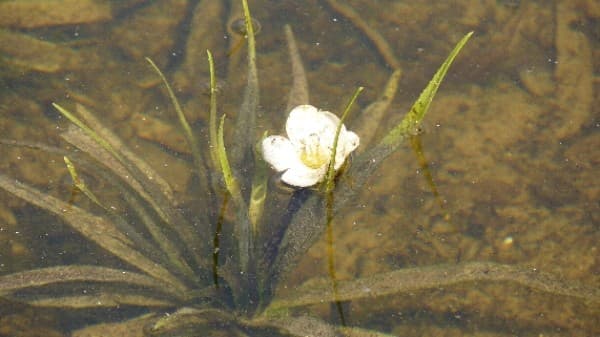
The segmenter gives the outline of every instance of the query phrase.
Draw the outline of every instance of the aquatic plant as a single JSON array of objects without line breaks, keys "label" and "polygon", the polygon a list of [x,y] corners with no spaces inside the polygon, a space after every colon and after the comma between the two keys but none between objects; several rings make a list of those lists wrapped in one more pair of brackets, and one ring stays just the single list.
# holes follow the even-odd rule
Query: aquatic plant
[{"label": "aquatic plant", "polygon": [[[248,73],[243,102],[236,118],[231,149],[225,147],[225,116],[218,118],[216,85],[212,55],[208,53],[211,78],[211,95],[209,121],[209,147],[201,145],[165,77],[152,61],[148,60],[164,82],[192,153],[194,171],[203,184],[197,189],[211,196],[197,215],[200,225],[193,223],[178,211],[169,186],[151,167],[130,150],[91,113],[82,106],[76,108],[77,115],[57,104],[53,106],[75,125],[61,136],[81,151],[73,153],[50,147],[43,148],[63,155],[74,185],[92,202],[90,211],[0,174],[0,187],[30,203],[57,215],[87,239],[96,243],[131,267],[122,269],[87,265],[55,266],[0,276],[0,295],[38,306],[73,308],[113,307],[123,305],[150,308],[151,315],[142,317],[148,322],[145,332],[148,336],[192,336],[208,328],[222,328],[237,336],[279,333],[284,335],[305,336],[319,331],[322,336],[382,336],[386,334],[365,329],[332,325],[314,317],[286,313],[290,308],[324,302],[336,303],[464,282],[482,280],[515,282],[537,289],[598,302],[598,292],[545,274],[513,266],[490,263],[468,263],[399,270],[345,282],[337,281],[332,274],[332,283],[316,284],[300,289],[291,297],[275,297],[275,288],[295,266],[306,252],[332,225],[336,214],[342,211],[383,161],[417,130],[450,65],[472,34],[467,34],[455,47],[402,121],[377,143],[355,158],[341,174],[352,178],[352,185],[336,183],[336,174],[354,145],[343,124],[360,89],[356,92],[335,127],[332,147],[324,154],[319,152],[319,168],[326,167],[312,183],[294,184],[303,187],[322,181],[321,187],[297,189],[290,195],[288,208],[269,210],[274,214],[268,218],[262,215],[269,199],[267,184],[268,169],[255,145],[262,141],[256,134],[256,114],[259,103],[259,87],[252,19],[244,0],[245,21],[248,49]],[[123,196],[135,220],[125,218],[105,205],[83,178],[80,171],[110,182]],[[308,102],[302,71],[293,71],[295,84],[290,95],[289,108]],[[231,199],[236,219],[227,222],[222,214],[211,210],[228,208]],[[228,244],[220,239],[226,230],[235,234]],[[351,144],[342,148],[338,161],[338,141]],[[289,28],[285,30],[291,47],[294,39]],[[91,290],[84,293],[73,291],[81,287]],[[298,60],[293,62],[295,70],[302,66]],[[383,95],[379,105],[390,97]]]}]

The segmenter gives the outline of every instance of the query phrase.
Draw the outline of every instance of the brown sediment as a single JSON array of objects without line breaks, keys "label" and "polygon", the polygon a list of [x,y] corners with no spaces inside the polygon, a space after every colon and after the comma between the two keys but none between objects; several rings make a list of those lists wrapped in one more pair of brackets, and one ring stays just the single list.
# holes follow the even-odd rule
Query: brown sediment
[{"label": "brown sediment", "polygon": [[106,2],[91,0],[60,0],[56,1],[36,0],[12,0],[0,2],[0,27],[25,28],[35,28],[62,25],[88,24],[112,20],[112,11],[110,5]]},{"label": "brown sediment", "polygon": [[72,49],[50,42],[38,39],[26,34],[0,29],[0,54],[5,61],[19,68],[46,73],[53,73],[68,70],[79,70],[84,64],[84,56],[80,53]]},{"label": "brown sediment", "polygon": [[336,0],[325,0],[331,8],[342,15],[349,20],[364,34],[369,38],[379,52],[386,63],[393,69],[400,69],[400,64],[392,49],[385,38],[376,30],[374,29],[362,19],[360,15],[351,7],[341,3]]},{"label": "brown sediment", "polygon": [[179,91],[192,94],[193,97],[198,96],[200,92],[206,89],[202,87],[207,82],[208,76],[208,63],[206,57],[206,50],[210,50],[215,56],[217,60],[224,59],[223,46],[225,42],[223,38],[225,32],[222,20],[225,5],[225,1],[215,1],[205,0],[199,2],[194,9],[193,15],[190,24],[190,31],[185,42],[185,53],[183,61],[173,76],[174,78],[173,86]]},{"label": "brown sediment", "polygon": [[558,111],[554,112],[552,124],[557,139],[563,139],[577,133],[584,124],[589,120],[594,97],[594,93],[592,52],[590,42],[586,36],[572,27],[582,16],[578,13],[576,2],[563,0],[557,2],[556,17],[556,65],[555,72],[557,105]]}]

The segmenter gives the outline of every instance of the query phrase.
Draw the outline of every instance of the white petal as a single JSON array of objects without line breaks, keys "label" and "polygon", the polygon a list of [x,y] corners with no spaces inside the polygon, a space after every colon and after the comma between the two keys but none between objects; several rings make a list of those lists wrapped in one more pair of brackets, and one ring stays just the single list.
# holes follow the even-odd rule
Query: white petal
[{"label": "white petal", "polygon": [[341,167],[348,156],[352,152],[359,146],[360,141],[358,136],[356,133],[349,131],[343,132],[343,130],[340,134],[337,147],[336,154],[334,169],[337,170]]},{"label": "white petal", "polygon": [[294,108],[290,113],[286,123],[286,132],[291,142],[295,144],[301,144],[303,140],[315,134],[318,135],[324,145],[330,145],[335,134],[335,131],[339,122],[339,118],[330,112],[318,110],[316,107],[309,105],[301,105]]},{"label": "white petal", "polygon": [[298,166],[299,156],[296,149],[288,139],[282,136],[275,135],[277,136],[269,136],[262,141],[262,152],[264,160],[272,166],[276,171],[281,172],[293,166]]},{"label": "white petal", "polygon": [[359,136],[355,133],[351,131],[346,131],[344,134],[344,138],[343,142],[345,145],[346,151],[351,152],[355,150],[360,144],[360,140]]},{"label": "white petal", "polygon": [[298,187],[307,187],[315,185],[323,179],[326,173],[327,165],[323,165],[321,168],[313,169],[303,165],[299,165],[291,168],[284,172],[282,176],[281,175],[281,180],[287,184]]}]

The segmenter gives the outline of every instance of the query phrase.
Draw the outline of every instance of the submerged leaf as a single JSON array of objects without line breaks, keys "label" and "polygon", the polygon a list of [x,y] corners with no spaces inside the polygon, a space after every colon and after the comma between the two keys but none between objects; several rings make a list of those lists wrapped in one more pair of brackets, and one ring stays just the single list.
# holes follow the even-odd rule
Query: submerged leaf
[{"label": "submerged leaf", "polygon": [[188,337],[202,335],[206,335],[213,328],[225,333],[224,335],[231,336],[246,336],[238,333],[237,323],[234,316],[230,313],[225,311],[211,308],[206,308],[202,309],[189,307],[183,307],[170,314],[160,318],[152,324],[146,327],[146,335],[152,337],[168,337],[177,336]]},{"label": "submerged leaf", "polygon": [[339,13],[347,19],[367,37],[373,44],[386,63],[393,69],[400,69],[400,63],[394,53],[392,48],[384,37],[375,29],[362,19],[360,15],[349,5],[340,2],[336,0],[326,0],[327,4],[334,10]]},{"label": "submerged leaf", "polygon": [[[242,103],[237,116],[233,138],[233,147],[231,153],[231,161],[234,168],[249,167],[248,163],[253,163],[252,157],[255,140],[256,115],[259,103],[259,86],[258,73],[256,65],[256,56],[254,28],[252,24],[252,18],[249,10],[247,0],[242,0],[246,31],[246,36],[248,45],[247,52],[247,82]],[[241,181],[241,188],[246,189],[248,181]]]},{"label": "submerged leaf", "polygon": [[283,308],[338,301],[345,301],[404,293],[408,293],[424,289],[433,289],[465,282],[485,281],[502,282],[513,282],[539,291],[557,295],[576,297],[595,305],[600,305],[600,289],[564,279],[545,273],[519,266],[500,264],[489,262],[468,262],[457,264],[449,264],[401,269],[348,281],[340,281],[335,296],[331,290],[330,283],[324,280],[318,284],[313,283],[297,288],[293,295],[285,298],[277,298],[267,310],[277,310]]},{"label": "submerged leaf", "polygon": [[[92,125],[93,129],[87,126],[65,109],[60,107],[61,113],[68,115],[80,129],[71,129],[61,136],[83,151],[88,153],[98,161],[102,163],[129,185],[144,199],[166,224],[175,230],[181,240],[185,243],[185,247],[194,259],[198,266],[208,269],[209,264],[196,252],[204,252],[205,243],[194,229],[174,207],[175,204],[169,184],[145,162],[127,148],[116,135],[101,124],[99,120],[79,104],[78,113]],[[164,242],[162,238],[154,237],[159,243]],[[181,268],[187,273],[190,268],[185,266]],[[170,255],[176,254],[172,249],[166,253]],[[151,233],[157,233],[157,231],[150,228]],[[182,263],[180,259],[176,259]]]},{"label": "submerged leaf", "polygon": [[70,308],[76,309],[104,307],[119,307],[123,305],[127,305],[145,307],[172,307],[175,303],[168,300],[152,298],[150,295],[139,295],[124,293],[119,293],[112,290],[107,292],[103,292],[86,295],[84,295],[40,297],[38,296],[28,299],[20,297],[15,300],[22,301],[34,306],[45,307]]},{"label": "submerged leaf", "polygon": [[285,25],[284,29],[289,51],[289,55],[292,67],[292,87],[289,92],[287,105],[286,107],[286,111],[290,111],[294,107],[301,105],[309,104],[309,89],[305,71],[292,29],[290,25]]},{"label": "submerged leaf", "polygon": [[[123,233],[127,233],[127,237],[132,241],[133,245],[145,255],[166,265],[173,263],[177,264],[178,258],[173,258],[179,254],[175,248],[167,248],[173,244],[164,237],[145,208],[140,205],[134,192],[126,188],[128,185],[139,192],[142,188],[137,181],[127,174],[126,169],[113,157],[90,138],[86,136],[82,130],[71,124],[70,127],[60,135],[70,143],[75,145],[84,152],[88,153],[98,161],[104,164],[108,169],[108,173],[95,163],[90,162],[84,157],[77,153],[69,154],[66,150],[38,143],[7,140],[0,140],[0,143],[12,146],[26,147],[50,153],[54,153],[66,157],[67,155],[75,157],[79,166],[90,172],[98,175],[118,188],[123,198],[137,214],[160,246],[170,259],[170,261],[156,249],[156,244],[149,242],[118,214],[113,210],[101,204],[97,200],[93,202],[105,210],[110,217],[117,230]],[[73,164],[69,162],[68,167],[74,181],[79,180]],[[195,274],[185,265],[179,265],[180,270],[189,276]],[[78,188],[83,188],[87,190],[88,197],[94,195],[81,180]],[[117,172],[118,177],[129,183],[121,184],[121,180],[116,181],[113,176]]]},{"label": "submerged leaf", "polygon": [[220,121],[218,132],[218,151],[219,159],[226,187],[232,198],[236,206],[237,215],[236,217],[235,230],[238,247],[240,273],[246,276],[241,278],[240,289],[233,289],[240,294],[236,298],[246,305],[249,303],[247,296],[251,296],[255,289],[249,285],[255,282],[254,277],[251,273],[253,268],[254,235],[251,226],[247,205],[241,193],[238,181],[233,175],[228,159],[224,143],[223,131],[225,116],[224,114]]},{"label": "submerged leaf", "polygon": [[[10,298],[36,306],[81,308],[86,307],[108,307],[121,305],[152,306],[171,306],[176,301],[183,299],[171,286],[156,279],[142,274],[125,270],[83,265],[72,265],[68,266],[60,266],[37,269],[0,276],[0,296]],[[49,286],[56,285],[68,283],[63,291],[55,291],[48,295],[39,294]],[[72,295],[78,291],[73,290],[73,283],[82,283],[87,291],[85,295]],[[133,289],[140,289],[143,294],[134,294]],[[62,295],[67,291],[70,295]],[[99,282],[99,285],[92,285]]]},{"label": "submerged leaf", "polygon": [[131,247],[132,243],[128,237],[120,231],[110,222],[100,217],[96,216],[56,198],[45,194],[34,188],[0,174],[0,187],[32,204],[51,212],[60,217],[68,224],[88,239],[96,243],[124,261],[171,286],[175,293],[184,293],[189,289],[167,270]]},{"label": "submerged leaf", "polygon": [[92,138],[88,136],[79,128],[71,124],[66,130],[60,134],[63,139],[83,152],[88,154],[106,167],[114,174],[120,178],[139,194],[142,195],[146,193],[141,184],[129,174],[126,168],[115,158],[107,151],[95,142]]},{"label": "submerged leaf", "polygon": [[346,326],[338,326],[324,321],[318,318],[305,315],[295,317],[290,316],[280,317],[272,317],[268,318],[262,317],[256,320],[255,324],[258,323],[266,325],[272,325],[293,336],[303,337],[307,336],[334,337],[344,336],[349,337],[392,337],[392,335],[382,333],[372,330]]},{"label": "submerged leaf", "polygon": [[102,282],[119,282],[139,286],[159,289],[162,290],[169,287],[155,279],[139,273],[118,269],[103,267],[83,265],[71,265],[67,266],[60,266],[29,270],[21,272],[0,276],[0,295],[4,295],[21,289],[44,286],[49,284],[79,281]]},{"label": "submerged leaf", "polygon": [[334,325],[325,322],[315,317],[305,316],[293,317],[287,316],[289,317],[282,317],[266,321],[265,323],[275,326],[294,336],[300,336],[298,337],[309,336],[335,337],[339,336]]}]

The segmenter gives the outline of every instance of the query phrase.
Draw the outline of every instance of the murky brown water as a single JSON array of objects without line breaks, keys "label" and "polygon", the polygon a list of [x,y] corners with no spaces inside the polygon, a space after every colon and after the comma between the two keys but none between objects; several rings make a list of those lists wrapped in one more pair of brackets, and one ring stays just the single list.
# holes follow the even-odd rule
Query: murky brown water
[{"label": "murky brown water", "polygon": [[[600,155],[598,87],[600,6],[594,1],[415,1],[348,1],[390,44],[403,69],[399,92],[377,134],[382,136],[407,110],[452,47],[468,30],[476,33],[454,63],[425,120],[421,141],[444,206],[435,199],[409,144],[386,161],[345,214],[334,222],[336,268],[339,279],[350,279],[399,268],[465,261],[492,261],[526,266],[599,287],[600,187],[597,172]],[[234,117],[245,81],[244,46],[238,47],[240,36],[226,32],[232,5],[206,1],[169,0],[150,2],[137,0],[124,2],[89,1],[93,15],[62,25],[36,21],[36,14],[20,21],[0,15],[0,138],[59,144],[58,132],[69,124],[50,107],[51,101],[70,106],[75,102],[86,104],[170,181],[183,203],[194,198],[186,194],[190,183],[189,156],[176,126],[176,118],[169,101],[143,57],[152,57],[171,79],[191,121],[202,128],[208,113],[206,48],[215,54],[222,93],[222,112]],[[308,75],[312,105],[339,113],[357,85],[367,87],[358,102],[361,108],[376,99],[392,71],[364,34],[324,1],[253,1],[250,5],[262,28],[257,42],[261,100],[260,129],[280,133],[287,113],[284,109],[291,77],[282,24],[292,24]],[[346,306],[348,323],[404,336],[539,336],[588,336],[600,334],[600,308],[567,297],[550,295],[510,284],[477,283],[351,303]],[[0,274],[5,274],[37,266],[81,262],[81,248],[58,221],[44,216],[5,192],[0,192]],[[20,148],[1,146],[0,172],[39,186],[66,200],[71,192],[62,158]],[[282,293],[316,276],[327,276],[326,244],[324,239],[312,248],[295,272],[281,286]],[[335,322],[329,306],[303,308]],[[82,258],[90,264],[107,258],[93,246],[94,256]],[[7,318],[15,312],[2,308],[0,314]]]}]

